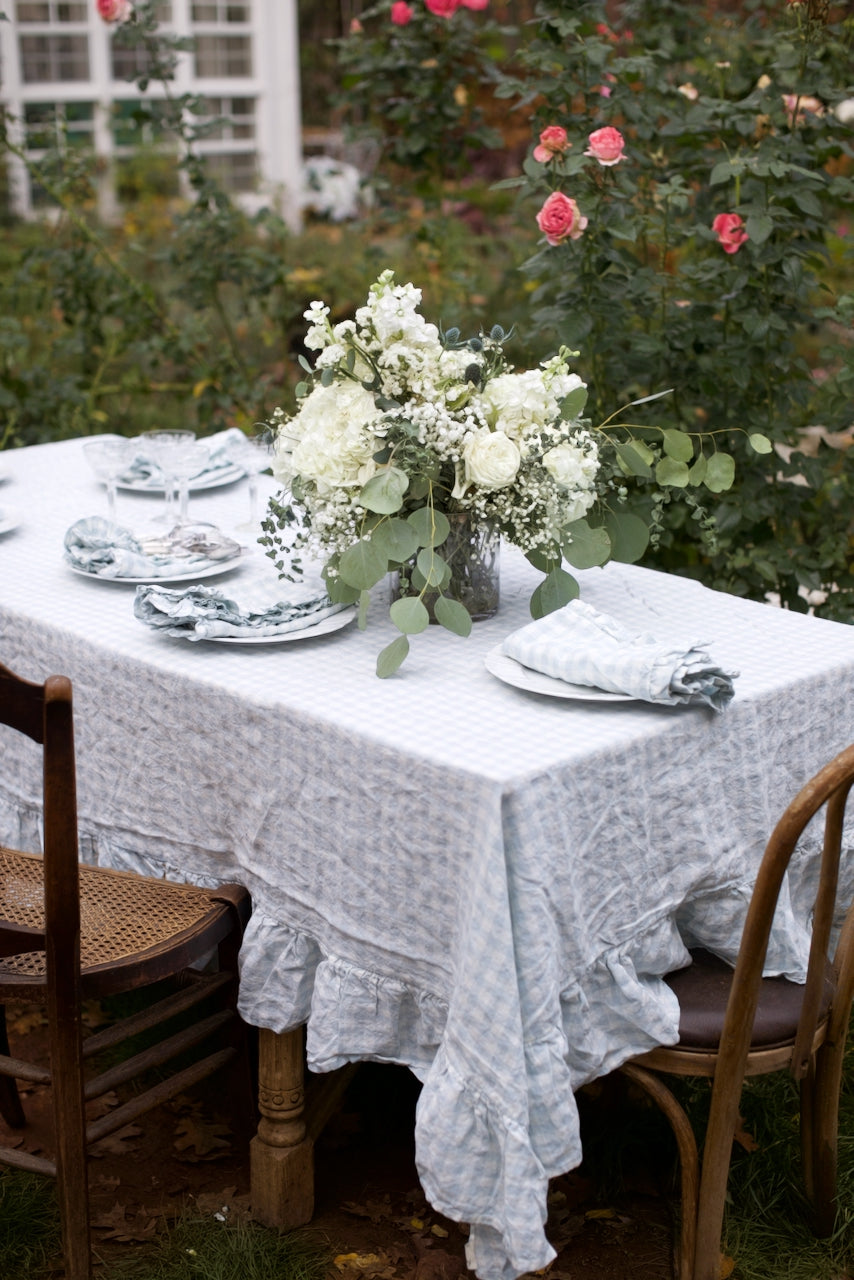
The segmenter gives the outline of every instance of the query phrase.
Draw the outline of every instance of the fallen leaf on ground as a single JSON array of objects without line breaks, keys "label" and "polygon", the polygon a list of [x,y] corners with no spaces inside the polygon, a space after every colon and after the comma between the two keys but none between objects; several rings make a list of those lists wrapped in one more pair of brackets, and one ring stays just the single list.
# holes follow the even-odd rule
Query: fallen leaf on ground
[{"label": "fallen leaf on ground", "polygon": [[47,1024],[47,1017],[43,1008],[39,1006],[30,1007],[26,1006],[8,1020],[8,1031],[14,1036],[19,1036],[23,1037]]},{"label": "fallen leaf on ground", "polygon": [[721,1253],[719,1264],[719,1280],[728,1280],[734,1270],[736,1265],[736,1261],[727,1255]]},{"label": "fallen leaf on ground", "polygon": [[87,1119],[91,1121],[102,1117],[107,1114],[119,1105],[119,1098],[115,1091],[109,1091],[86,1104],[86,1109]]},{"label": "fallen leaf on ground", "polygon": [[390,1197],[386,1196],[381,1200],[370,1200],[363,1203],[348,1201],[341,1206],[349,1213],[358,1217],[364,1217],[375,1223],[379,1222],[390,1215],[392,1211]]},{"label": "fallen leaf on ground", "polygon": [[143,1133],[142,1129],[134,1125],[127,1125],[97,1142],[89,1150],[89,1154],[96,1158],[102,1158],[108,1154],[124,1156],[131,1156],[133,1148],[129,1145],[133,1139],[137,1138]]},{"label": "fallen leaf on ground", "polygon": [[759,1144],[753,1136],[744,1126],[743,1118],[739,1114],[735,1127],[733,1138],[745,1150],[749,1152],[753,1152],[759,1149]]},{"label": "fallen leaf on ground", "polygon": [[592,1209],[585,1212],[585,1218],[589,1220],[612,1219],[616,1217],[616,1210],[612,1207],[600,1209]]},{"label": "fallen leaf on ground", "polygon": [[338,1255],[333,1261],[336,1268],[344,1277],[375,1278],[375,1280],[396,1280],[395,1267],[388,1255],[382,1252],[376,1253],[369,1253],[365,1254],[353,1253]]},{"label": "fallen leaf on ground", "polygon": [[101,1238],[105,1240],[114,1240],[118,1242],[143,1242],[151,1239],[155,1236],[157,1227],[157,1217],[152,1215],[144,1207],[128,1219],[126,1206],[116,1202],[111,1210],[93,1218],[91,1226],[105,1233]]},{"label": "fallen leaf on ground", "polygon": [[215,1159],[231,1147],[231,1131],[226,1125],[206,1122],[194,1116],[187,1116],[179,1124],[176,1129],[177,1136],[173,1144],[181,1154],[179,1158],[185,1161],[194,1162],[207,1159]]}]

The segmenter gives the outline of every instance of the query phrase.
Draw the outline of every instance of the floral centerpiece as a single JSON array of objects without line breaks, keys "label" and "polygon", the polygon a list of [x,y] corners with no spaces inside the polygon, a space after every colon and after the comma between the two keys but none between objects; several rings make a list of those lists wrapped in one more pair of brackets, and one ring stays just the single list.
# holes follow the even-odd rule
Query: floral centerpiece
[{"label": "floral centerpiece", "polygon": [[[536,369],[517,372],[506,361],[502,328],[464,340],[456,327],[443,332],[420,314],[421,291],[384,271],[353,318],[332,325],[328,305],[315,301],[305,314],[309,324],[305,346],[317,354],[313,366],[301,356],[307,378],[297,386],[298,409],[293,417],[277,409],[270,424],[275,433],[274,474],[286,492],[271,501],[261,540],[284,577],[301,572],[301,554],[323,561],[323,575],[333,601],[359,604],[363,626],[369,591],[391,570],[400,574],[399,594],[389,613],[401,634],[378,655],[377,671],[382,677],[394,672],[409,652],[409,639],[432,621],[466,636],[483,603],[467,593],[490,558],[482,536],[492,530],[520,548],[544,576],[530,600],[533,617],[543,616],[578,596],[578,585],[563,563],[582,569],[611,559],[638,560],[647,546],[664,490],[702,483],[713,493],[728,487],[733,475],[732,457],[719,451],[704,452],[712,435],[614,424],[616,415],[596,428],[583,416],[587,388],[569,364],[576,354],[564,348]],[[628,501],[630,480],[653,484],[639,510]],[[460,555],[460,523],[475,558]]]}]

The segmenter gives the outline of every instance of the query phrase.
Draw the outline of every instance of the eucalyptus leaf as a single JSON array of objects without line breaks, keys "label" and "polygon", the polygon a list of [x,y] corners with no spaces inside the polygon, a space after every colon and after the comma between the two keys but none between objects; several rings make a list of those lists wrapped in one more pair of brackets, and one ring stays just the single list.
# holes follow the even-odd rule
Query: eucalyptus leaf
[{"label": "eucalyptus leaf", "polygon": [[417,555],[416,564],[425,581],[428,586],[439,587],[446,581],[450,571],[446,562],[433,548],[425,547]]},{"label": "eucalyptus leaf", "polygon": [[636,563],[642,558],[649,544],[649,528],[645,521],[639,516],[630,511],[614,510],[606,513],[605,524],[611,543],[611,558],[622,563]]},{"label": "eucalyptus leaf", "polygon": [[733,482],[735,474],[735,463],[731,455],[720,452],[716,452],[708,458],[706,474],[704,481],[706,488],[715,493],[722,492],[730,488]]},{"label": "eucalyptus leaf", "polygon": [[663,431],[663,446],[666,455],[676,461],[687,462],[692,459],[694,451],[693,441],[688,434],[678,429],[670,428]]},{"label": "eucalyptus leaf", "polygon": [[377,677],[387,678],[396,672],[409,653],[409,643],[406,635],[400,635],[382,650],[377,657],[376,670]]},{"label": "eucalyptus leaf", "polygon": [[444,513],[429,506],[423,506],[412,513],[406,518],[417,534],[419,545],[423,547],[433,547],[438,546],[445,542],[450,532],[450,523]]},{"label": "eucalyptus leaf", "polygon": [[707,458],[701,451],[689,469],[688,479],[690,485],[698,486],[703,483],[707,469]]},{"label": "eucalyptus leaf", "polygon": [[773,448],[772,442],[762,433],[754,432],[748,434],[748,439],[751,446],[755,453],[760,454],[768,454],[772,452]]},{"label": "eucalyptus leaf", "polygon": [[549,573],[542,583],[537,586],[532,595],[529,607],[531,615],[535,620],[555,611],[579,596],[580,590],[577,580],[562,568],[558,568]]},{"label": "eucalyptus leaf", "polygon": [[419,544],[416,532],[407,520],[396,517],[390,517],[379,524],[372,534],[372,543],[384,552],[387,560],[402,563],[414,556]]},{"label": "eucalyptus leaf", "polygon": [[401,508],[408,485],[408,478],[405,472],[394,467],[387,467],[370,478],[362,488],[359,495],[359,501],[367,510],[382,514],[392,514]]},{"label": "eucalyptus leaf", "polygon": [[657,482],[662,485],[668,485],[674,487],[686,487],[689,482],[689,470],[687,464],[666,456],[657,463],[655,470],[655,477]]},{"label": "eucalyptus leaf", "polygon": [[654,458],[652,451],[640,441],[636,440],[630,442],[620,443],[615,446],[615,450],[622,467],[628,475],[632,475],[643,478],[650,478],[652,474],[651,464]]},{"label": "eucalyptus leaf", "polygon": [[433,609],[437,622],[447,629],[455,634],[465,637],[470,634],[472,627],[472,619],[465,607],[459,602],[447,596],[439,596],[434,605]]},{"label": "eucalyptus leaf", "polygon": [[558,548],[555,554],[549,555],[545,552],[539,549],[535,549],[525,553],[525,557],[532,566],[544,574],[547,574],[556,568],[560,567],[562,556]]},{"label": "eucalyptus leaf", "polygon": [[322,387],[327,388],[331,386],[335,379],[335,370],[329,367],[325,367],[322,371],[320,377]]},{"label": "eucalyptus leaf", "polygon": [[429,624],[429,613],[422,600],[416,596],[405,596],[396,600],[391,604],[389,612],[391,620],[400,631],[407,634],[417,634],[426,629]]},{"label": "eucalyptus leaf", "polygon": [[339,575],[344,582],[360,591],[371,589],[387,572],[387,559],[382,549],[377,547],[372,540],[368,541],[362,539],[345,550],[341,555],[339,563]]},{"label": "eucalyptus leaf", "polygon": [[604,564],[609,558],[611,551],[610,537],[603,527],[592,528],[585,519],[578,519],[566,527],[567,540],[562,543],[563,556],[574,568],[583,569]]},{"label": "eucalyptus leaf", "polygon": [[581,414],[585,406],[588,396],[588,391],[585,385],[575,388],[564,397],[560,403],[561,418],[565,421],[571,421]]}]

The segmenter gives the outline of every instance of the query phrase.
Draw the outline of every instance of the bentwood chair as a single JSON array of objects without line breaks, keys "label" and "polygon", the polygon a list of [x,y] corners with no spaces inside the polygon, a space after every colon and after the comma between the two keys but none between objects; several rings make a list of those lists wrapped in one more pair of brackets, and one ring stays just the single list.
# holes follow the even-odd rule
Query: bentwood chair
[{"label": "bentwood chair", "polygon": [[[26,1125],[15,1079],[52,1086],[55,1160],[0,1146],[1,1163],[57,1177],[66,1280],[91,1280],[86,1150],[90,1145],[222,1067],[231,1067],[236,1086],[250,1090],[243,1026],[236,1011],[237,953],[250,908],[247,890],[234,884],[208,890],[78,864],[77,823],[71,684],[66,677],[50,676],[43,685],[27,682],[0,665],[0,724],[35,741],[43,750],[43,857],[0,846],[0,1112],[11,1129]],[[50,1068],[11,1057],[4,1009],[7,1001],[44,1003],[47,1012]],[[132,991],[159,984],[148,1007],[83,1038],[80,1003]],[[86,1103],[154,1069],[138,1094],[87,1124]],[[97,1054],[145,1032],[147,1046],[95,1075],[91,1065]],[[219,960],[215,973],[208,962],[214,954]]]},{"label": "bentwood chair", "polygon": [[[732,1145],[744,1077],[787,1069],[800,1084],[800,1135],[805,1189],[812,1208],[816,1235],[831,1235],[835,1217],[837,1130],[842,1066],[854,988],[854,906],[849,906],[831,959],[830,955],[845,810],[854,775],[854,746],[850,746],[821,769],[788,805],[768,841],[751,898],[734,971],[707,951],[694,951],[691,965],[666,977],[680,1004],[679,1044],[661,1047],[634,1058],[620,1069],[644,1089],[668,1117],[676,1138],[681,1168],[682,1221],[678,1268],[679,1280],[718,1280],[720,1273],[720,1241]],[[824,810],[824,834],[812,920],[811,948],[805,985],[762,974],[774,912],[789,861],[809,822]],[[711,1103],[700,1167],[697,1146],[687,1116],[657,1073],[713,1077]]]}]

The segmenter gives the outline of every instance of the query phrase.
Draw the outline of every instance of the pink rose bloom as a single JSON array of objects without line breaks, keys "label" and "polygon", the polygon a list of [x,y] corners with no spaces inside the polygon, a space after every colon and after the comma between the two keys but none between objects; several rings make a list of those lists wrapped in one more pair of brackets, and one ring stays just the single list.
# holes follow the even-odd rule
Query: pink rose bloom
[{"label": "pink rose bloom", "polygon": [[568,239],[578,239],[588,224],[588,219],[582,216],[575,200],[565,196],[562,192],[556,191],[549,196],[536,217],[538,226],[545,236],[549,244],[557,245]]},{"label": "pink rose bloom", "polygon": [[364,29],[362,24],[359,19],[355,17],[351,19],[349,26],[349,35],[355,35],[362,34]]},{"label": "pink rose bloom", "polygon": [[623,154],[625,142],[623,137],[619,130],[611,126],[606,126],[590,134],[588,140],[588,149],[583,153],[594,158],[603,166],[610,167],[627,158]]},{"label": "pink rose bloom", "polygon": [[429,11],[436,16],[448,18],[460,7],[461,0],[424,0],[426,6]]},{"label": "pink rose bloom", "polygon": [[534,148],[533,155],[534,159],[541,163],[547,163],[561,155],[572,145],[568,140],[566,130],[560,126],[547,126],[540,134],[538,145]]},{"label": "pink rose bloom", "polygon": [[742,244],[750,238],[744,229],[743,219],[736,213],[723,213],[716,216],[713,221],[712,228],[725,252],[730,255],[736,253]]},{"label": "pink rose bloom", "polygon": [[107,23],[125,22],[129,20],[134,10],[130,0],[96,0],[96,7],[100,17]]},{"label": "pink rose bloom", "polygon": [[408,24],[412,19],[414,15],[413,10],[406,0],[395,0],[391,7],[390,16],[392,23],[403,26]]},{"label": "pink rose bloom", "polygon": [[825,107],[815,96],[790,94],[782,96],[784,108],[786,112],[789,126],[805,124],[807,112],[819,117],[824,114]]},{"label": "pink rose bloom", "polygon": [[461,0],[462,6],[474,11],[480,11],[485,10],[488,6],[490,0]]}]

